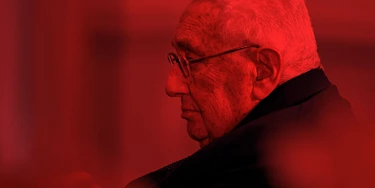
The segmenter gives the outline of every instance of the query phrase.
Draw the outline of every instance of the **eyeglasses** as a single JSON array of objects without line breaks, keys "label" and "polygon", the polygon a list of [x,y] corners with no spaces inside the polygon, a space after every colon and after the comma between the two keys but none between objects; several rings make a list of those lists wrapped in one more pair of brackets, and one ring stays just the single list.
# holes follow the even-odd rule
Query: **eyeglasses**
[{"label": "eyeglasses", "polygon": [[209,55],[204,57],[193,59],[191,59],[187,60],[186,58],[182,58],[178,55],[174,53],[173,52],[168,54],[168,59],[170,63],[172,66],[177,63],[185,77],[188,77],[190,74],[190,69],[189,65],[195,63],[211,58],[217,57],[223,55],[235,52],[241,50],[249,48],[258,48],[261,46],[255,45],[247,45],[249,46],[245,46],[228,50],[212,55]]}]

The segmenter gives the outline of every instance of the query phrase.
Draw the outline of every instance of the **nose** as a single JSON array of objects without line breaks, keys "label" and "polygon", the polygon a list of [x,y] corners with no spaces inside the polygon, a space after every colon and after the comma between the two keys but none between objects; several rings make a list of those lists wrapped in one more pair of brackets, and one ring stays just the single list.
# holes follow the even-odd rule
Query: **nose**
[{"label": "nose", "polygon": [[186,79],[183,75],[183,74],[179,68],[178,65],[173,65],[173,66],[168,75],[167,83],[165,88],[166,92],[169,97],[179,97],[183,95],[187,95],[189,93],[189,89],[187,83],[186,84]]}]

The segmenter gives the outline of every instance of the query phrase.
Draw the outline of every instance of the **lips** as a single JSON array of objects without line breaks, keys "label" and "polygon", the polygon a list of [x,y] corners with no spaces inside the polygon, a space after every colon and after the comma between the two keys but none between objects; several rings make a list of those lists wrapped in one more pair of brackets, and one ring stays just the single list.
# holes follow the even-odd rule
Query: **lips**
[{"label": "lips", "polygon": [[183,108],[181,109],[182,111],[181,117],[184,119],[189,119],[193,116],[200,112],[200,111],[195,109],[189,108]]},{"label": "lips", "polygon": [[181,108],[182,112],[189,111],[193,111],[198,112],[199,111],[198,108],[194,107],[196,106],[190,105],[182,105]]},{"label": "lips", "polygon": [[182,112],[189,112],[187,111],[199,112],[199,110],[186,108],[181,108]]}]

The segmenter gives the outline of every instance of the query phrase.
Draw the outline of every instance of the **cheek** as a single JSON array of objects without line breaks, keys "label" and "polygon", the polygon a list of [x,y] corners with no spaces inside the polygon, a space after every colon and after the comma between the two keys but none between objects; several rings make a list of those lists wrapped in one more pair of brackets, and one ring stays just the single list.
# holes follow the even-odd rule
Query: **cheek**
[{"label": "cheek", "polygon": [[210,134],[211,139],[212,138],[216,138],[222,136],[222,135],[230,130],[232,126],[233,122],[232,123],[233,115],[233,111],[227,97],[226,98],[223,92],[216,92],[211,97],[201,102],[202,110],[202,118]]},{"label": "cheek", "polygon": [[234,107],[233,104],[237,105],[250,99],[252,87],[252,76],[251,72],[245,72],[244,69],[250,69],[249,67],[235,66],[234,65],[223,67],[225,66],[212,66],[208,65],[210,66],[201,67],[201,70],[192,75],[192,78],[190,86],[190,90],[192,95],[197,101],[197,103],[210,103],[207,105],[212,105],[221,109],[228,109],[228,106]]},{"label": "cheek", "polygon": [[241,104],[248,102],[251,96],[253,85],[252,81],[254,80],[254,74],[253,74],[249,71],[242,71],[246,69],[248,70],[252,70],[250,68],[246,67],[236,67],[236,69],[233,69],[231,73],[232,76],[228,77],[225,81],[224,91],[230,99],[232,103],[236,105]]},{"label": "cheek", "polygon": [[217,114],[221,114],[225,111],[222,109],[227,109],[228,105],[227,106],[228,102],[227,101],[228,99],[223,91],[216,90],[213,88],[207,91],[208,90],[202,90],[195,87],[193,87],[189,90],[191,90],[191,95],[193,99],[202,112],[202,115],[204,118],[210,116],[217,116]]},{"label": "cheek", "polygon": [[206,88],[203,90],[199,90],[194,86],[191,90],[191,94],[193,98],[199,107],[202,112],[201,115],[203,122],[207,129],[211,138],[216,138],[221,136],[230,129],[232,124],[233,114],[233,110],[230,104],[229,98],[223,89],[210,88]]},{"label": "cheek", "polygon": [[191,87],[197,91],[205,94],[211,94],[216,90],[221,87],[223,87],[224,80],[222,74],[214,68],[207,67],[203,67],[199,72],[196,72],[196,74],[192,75],[192,80]]},{"label": "cheek", "polygon": [[225,87],[225,83],[221,75],[214,69],[209,70],[211,71],[206,71],[205,72],[203,68],[199,73],[193,75],[191,84],[190,85],[190,91],[192,96],[203,112],[210,111],[215,111],[219,107],[223,106],[223,102],[228,98],[224,94]]},{"label": "cheek", "polygon": [[190,89],[191,95],[202,112],[202,117],[205,124],[211,135],[215,137],[220,136],[234,127],[247,113],[251,105],[251,80],[250,73],[244,73],[239,66],[236,71],[232,66],[223,71],[212,69],[203,73],[193,75],[191,84],[190,85]]}]

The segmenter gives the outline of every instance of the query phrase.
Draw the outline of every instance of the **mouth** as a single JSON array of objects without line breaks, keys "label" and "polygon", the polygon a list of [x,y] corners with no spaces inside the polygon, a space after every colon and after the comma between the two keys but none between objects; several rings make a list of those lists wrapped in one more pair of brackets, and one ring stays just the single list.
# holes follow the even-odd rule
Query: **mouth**
[{"label": "mouth", "polygon": [[182,111],[181,118],[186,119],[186,120],[192,118],[192,116],[196,115],[197,113],[201,113],[200,112],[199,110],[191,109],[184,109],[183,107]]},{"label": "mouth", "polygon": [[200,111],[192,108],[181,108],[182,112],[191,111],[195,112],[199,112]]}]

